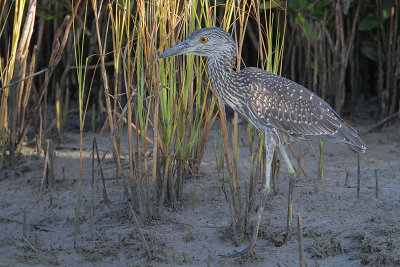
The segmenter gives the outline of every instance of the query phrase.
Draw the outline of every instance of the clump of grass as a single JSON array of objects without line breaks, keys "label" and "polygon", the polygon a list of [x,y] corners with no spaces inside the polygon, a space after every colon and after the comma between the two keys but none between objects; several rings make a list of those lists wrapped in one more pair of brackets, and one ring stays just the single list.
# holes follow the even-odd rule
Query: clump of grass
[{"label": "clump of grass", "polygon": [[[200,166],[206,143],[207,137],[216,118],[215,111],[218,102],[209,95],[210,84],[202,79],[204,72],[204,62],[198,58],[190,57],[183,60],[158,61],[156,54],[157,48],[169,47],[194,30],[196,24],[211,24],[211,14],[207,2],[198,1],[178,3],[136,1],[134,9],[130,1],[126,0],[108,6],[114,57],[114,83],[113,100],[110,99],[110,91],[103,56],[100,60],[103,85],[104,84],[110,129],[113,136],[114,152],[117,162],[121,160],[118,143],[114,136],[116,127],[120,127],[115,114],[127,114],[129,157],[129,185],[132,191],[129,195],[121,164],[117,163],[124,187],[124,195],[133,202],[133,207],[144,217],[158,216],[163,205],[167,204],[173,207],[182,196],[185,177],[195,174]],[[99,30],[98,18],[95,18],[100,51],[103,55],[105,44]],[[123,112],[119,112],[122,92],[126,97],[126,106]],[[97,3],[93,0],[92,5],[97,15]],[[123,83],[117,80],[123,75]],[[199,15],[197,9],[203,10]],[[137,12],[131,14],[131,9]],[[147,157],[152,154],[152,158]]]},{"label": "clump of grass", "polygon": [[[29,6],[23,29],[22,30],[25,2],[25,0],[16,0],[14,3],[14,12],[13,29],[11,41],[11,45],[6,56],[5,61],[0,54],[0,72],[2,84],[8,86],[3,88],[4,92],[1,92],[0,121],[0,140],[1,146],[0,169],[2,168],[7,145],[8,146],[10,155],[10,166],[14,166],[15,162],[15,152],[17,147],[18,135],[22,127],[21,123],[22,114],[25,110],[22,100],[24,95],[29,97],[31,83],[27,83],[25,88],[23,82],[26,75],[26,67],[28,55],[28,49],[32,35],[35,18],[36,6],[36,1],[32,1]],[[8,17],[11,12],[12,4],[5,20],[7,21]],[[0,37],[5,29],[2,26]],[[2,18],[3,12],[1,12],[0,21]]]},{"label": "clump of grass", "polygon": [[[107,7],[93,0],[89,10],[87,4],[81,12],[77,12],[80,2],[74,4],[73,19],[67,18],[56,35],[55,48],[52,53],[44,82],[32,111],[38,110],[43,97],[47,95],[47,87],[51,74],[59,61],[67,39],[65,35],[59,42],[62,30],[67,36],[71,24],[74,30],[74,47],[77,82],[81,157],[80,174],[78,189],[77,218],[79,218],[80,194],[83,166],[82,151],[85,120],[92,87],[87,85],[87,65],[91,55],[86,54],[84,41],[87,12],[93,12],[95,26],[94,35],[97,40],[101,81],[104,88],[107,115],[107,119],[112,137],[114,156],[123,187],[124,197],[132,203],[132,207],[144,217],[150,218],[159,215],[164,205],[174,206],[183,197],[185,177],[195,176],[201,165],[208,135],[217,117],[221,118],[221,138],[218,144],[218,166],[222,167],[223,154],[229,175],[229,200],[232,210],[232,225],[239,230],[238,236],[242,235],[247,224],[247,215],[257,183],[261,182],[262,173],[263,137],[250,126],[247,131],[251,148],[251,176],[248,204],[244,209],[240,188],[239,141],[241,132],[238,125],[238,114],[234,115],[232,130],[226,121],[224,106],[212,94],[212,89],[206,75],[204,59],[194,56],[164,60],[157,59],[157,52],[173,45],[200,26],[219,26],[233,33],[238,46],[237,70],[243,65],[241,57],[249,21],[254,16],[259,37],[259,61],[261,66],[272,72],[277,72],[282,52],[281,41],[277,25],[273,26],[273,9],[244,1],[238,7],[235,1],[227,1],[220,5],[206,1],[175,2],[163,1],[136,1],[124,0],[108,3]],[[58,88],[55,95],[58,133],[60,138],[68,107],[68,98],[64,99]],[[119,117],[126,116],[129,169],[127,176],[121,164],[121,141],[124,125]],[[7,91],[2,94],[1,119],[2,133],[1,137],[3,156],[8,132]],[[113,63],[112,82],[106,70],[105,55],[111,50]],[[3,85],[10,82],[8,74],[1,65]],[[24,133],[32,117],[30,113],[20,133]],[[110,39],[113,47],[107,49],[106,44]],[[12,56],[7,64],[7,69],[11,69]],[[79,16],[80,24],[72,23]],[[263,14],[266,25],[261,25]],[[108,26],[102,31],[103,24]],[[77,221],[77,233],[80,228]]]}]

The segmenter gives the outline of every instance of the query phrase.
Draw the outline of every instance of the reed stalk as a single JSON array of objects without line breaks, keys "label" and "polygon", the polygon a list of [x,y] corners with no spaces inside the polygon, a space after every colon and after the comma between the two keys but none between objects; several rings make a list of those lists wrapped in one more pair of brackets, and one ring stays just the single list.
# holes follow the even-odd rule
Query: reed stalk
[{"label": "reed stalk", "polygon": [[[34,21],[34,14],[31,22],[27,19],[25,31],[21,33],[25,4],[25,0],[16,0],[14,3],[14,13],[13,28],[11,42],[11,46],[5,59],[6,65],[2,65],[3,60],[0,57],[0,65],[1,81],[3,85],[7,85],[21,78],[25,75],[25,67],[27,52],[27,47],[25,43],[27,42],[29,47],[31,33],[26,31],[30,30],[26,27],[33,27]],[[15,159],[14,155],[16,146],[17,111],[18,91],[21,89],[20,84],[17,84],[12,87],[6,87],[1,95],[0,118],[0,140],[1,146],[0,169],[2,168],[7,145],[9,147],[10,157],[10,165],[13,166]],[[34,13],[36,8],[36,0],[33,3]],[[11,6],[9,12],[7,15],[6,20],[11,12]],[[14,69],[17,75],[14,78]],[[3,32],[4,28],[3,26],[0,32]],[[9,131],[9,137],[7,134]],[[22,38],[20,43],[21,36]]]},{"label": "reed stalk", "polygon": [[[79,120],[79,128],[80,132],[79,147],[80,147],[79,151],[80,161],[79,176],[77,194],[77,203],[75,211],[75,224],[74,243],[74,247],[77,248],[77,236],[80,231],[80,227],[79,220],[80,216],[82,183],[83,183],[83,140],[84,126],[87,107],[87,103],[84,107],[85,90],[86,74],[88,59],[89,58],[85,58],[84,50],[85,38],[85,32],[87,13],[88,2],[86,2],[84,15],[84,19],[83,26],[78,29],[75,25],[75,18],[72,22],[73,34],[74,52],[76,68],[76,72],[78,85],[78,98]],[[86,98],[89,99],[89,96]]]}]

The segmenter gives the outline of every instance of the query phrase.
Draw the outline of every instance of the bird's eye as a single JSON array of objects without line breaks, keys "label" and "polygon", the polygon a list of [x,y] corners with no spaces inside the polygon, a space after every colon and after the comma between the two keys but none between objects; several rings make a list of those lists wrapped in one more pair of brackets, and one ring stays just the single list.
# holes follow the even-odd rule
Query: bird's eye
[{"label": "bird's eye", "polygon": [[200,37],[199,41],[202,43],[207,43],[208,39],[209,38],[202,36],[204,37]]}]

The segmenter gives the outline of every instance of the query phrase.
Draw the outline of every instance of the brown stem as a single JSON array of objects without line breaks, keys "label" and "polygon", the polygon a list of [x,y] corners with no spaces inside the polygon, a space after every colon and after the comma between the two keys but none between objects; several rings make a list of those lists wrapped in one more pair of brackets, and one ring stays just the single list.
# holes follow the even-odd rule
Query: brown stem
[{"label": "brown stem", "polygon": [[122,167],[119,152],[117,141],[113,135],[114,127],[113,115],[111,107],[110,94],[109,85],[105,65],[104,54],[105,56],[105,46],[104,50],[101,42],[100,29],[99,23],[97,15],[97,0],[92,0],[92,5],[95,17],[96,30],[99,50],[101,55],[100,59],[101,65],[100,63],[101,69],[101,76],[103,81],[105,97],[106,101],[107,111],[109,124],[113,146],[118,169],[120,173],[124,191],[124,195],[129,199],[128,188],[125,180],[125,176]]}]

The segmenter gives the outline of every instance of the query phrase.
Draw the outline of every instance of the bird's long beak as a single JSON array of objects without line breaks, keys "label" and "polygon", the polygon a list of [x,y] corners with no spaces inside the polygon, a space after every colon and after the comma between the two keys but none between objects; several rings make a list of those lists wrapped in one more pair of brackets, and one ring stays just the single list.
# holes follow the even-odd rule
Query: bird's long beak
[{"label": "bird's long beak", "polygon": [[189,41],[191,40],[187,40],[182,42],[166,50],[158,56],[160,57],[158,58],[165,58],[183,54],[187,54],[187,53],[191,52],[194,47],[194,45]]}]

